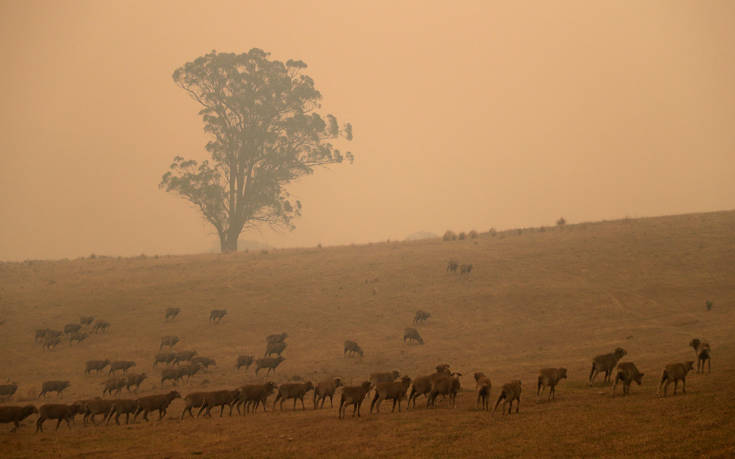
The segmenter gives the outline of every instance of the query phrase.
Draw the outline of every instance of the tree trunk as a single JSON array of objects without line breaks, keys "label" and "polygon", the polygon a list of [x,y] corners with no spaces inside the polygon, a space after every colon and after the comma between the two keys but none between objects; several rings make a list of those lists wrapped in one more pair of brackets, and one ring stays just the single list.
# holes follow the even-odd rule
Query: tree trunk
[{"label": "tree trunk", "polygon": [[221,253],[231,253],[237,251],[237,247],[239,234],[234,234],[234,235],[230,232],[227,232],[220,234]]}]

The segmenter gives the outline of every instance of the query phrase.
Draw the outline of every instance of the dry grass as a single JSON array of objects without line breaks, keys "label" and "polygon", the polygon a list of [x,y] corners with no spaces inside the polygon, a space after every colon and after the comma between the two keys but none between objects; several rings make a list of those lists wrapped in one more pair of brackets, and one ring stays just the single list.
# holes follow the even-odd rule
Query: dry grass
[{"label": "dry grass", "polygon": [[[525,381],[520,415],[504,416],[475,411],[473,392],[461,393],[457,409],[420,409],[369,416],[369,404],[359,419],[337,420],[337,409],[277,412],[246,417],[176,420],[184,405],[179,399],[170,406],[168,420],[124,426],[83,427],[79,421],[73,428],[34,434],[31,416],[16,434],[0,429],[4,456],[142,455],[175,456],[201,452],[207,455],[411,456],[722,455],[735,455],[735,343],[731,324],[735,322],[735,212],[715,213],[565,226],[563,230],[507,232],[447,244],[438,239],[364,246],[282,250],[221,255],[122,259],[102,258],[68,261],[0,264],[0,333],[2,376],[21,383],[12,403],[36,396],[44,379],[70,379],[72,384],[63,397],[65,401],[101,395],[103,376],[84,376],[85,360],[111,358],[137,361],[134,371],[149,373],[140,394],[160,393],[160,371],[151,367],[163,335],[178,335],[182,340],[175,349],[194,349],[217,360],[218,366],[198,375],[181,392],[233,387],[267,378],[233,368],[237,354],[263,355],[266,335],[286,331],[289,335],[284,361],[270,380],[282,382],[294,374],[313,381],[336,374],[357,385],[372,372],[396,369],[411,376],[429,373],[437,363],[447,362],[463,373],[464,389],[475,388],[471,373],[482,370],[493,380],[493,403],[501,384],[515,378]],[[645,375],[642,386],[633,385],[630,397],[611,397],[609,386],[585,386],[592,356],[622,346]],[[706,376],[689,374],[687,396],[656,398],[656,385],[665,364],[694,358],[688,343],[692,337],[705,337],[713,346],[713,373]],[[82,344],[44,352],[32,341],[35,328],[59,328],[88,314],[112,323],[108,335],[94,335]],[[559,383],[556,403],[534,397],[538,368],[567,366],[570,378]],[[420,329],[426,345],[403,345],[402,334],[419,308],[433,315]],[[472,274],[463,276],[444,271],[449,257],[475,265]],[[342,358],[343,340],[356,340],[366,352],[363,359]],[[219,326],[207,323],[210,309],[229,310]],[[174,306],[183,309],[176,321],[163,322],[164,309]],[[711,312],[704,307],[707,298],[715,302]]]}]

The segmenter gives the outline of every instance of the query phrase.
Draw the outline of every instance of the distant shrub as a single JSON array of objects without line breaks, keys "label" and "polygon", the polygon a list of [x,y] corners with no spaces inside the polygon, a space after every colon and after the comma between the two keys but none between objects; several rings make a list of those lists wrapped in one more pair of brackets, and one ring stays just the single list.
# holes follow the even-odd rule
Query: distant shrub
[{"label": "distant shrub", "polygon": [[466,235],[465,232],[460,232],[458,236],[459,241],[460,240],[464,240],[466,239]]},{"label": "distant shrub", "polygon": [[556,225],[560,227],[564,226],[566,224],[566,220],[562,217],[557,220]]},{"label": "distant shrub", "polygon": [[96,259],[96,255],[93,253],[88,257],[91,259]]},{"label": "distant shrub", "polygon": [[447,230],[444,234],[442,238],[445,241],[452,241],[457,239],[457,235],[452,231],[451,230]]},{"label": "distant shrub", "polygon": [[496,229],[494,228],[489,228],[491,229],[487,232],[492,236],[490,237],[495,237],[497,233]]},{"label": "distant shrub", "polygon": [[713,306],[713,302],[709,300],[707,300],[705,304],[706,306],[707,311],[711,311],[711,310]]},{"label": "distant shrub", "polygon": [[322,244],[320,243],[318,243],[317,246],[318,249],[322,249]]},{"label": "distant shrub", "polygon": [[474,239],[478,237],[478,232],[474,230],[471,230],[468,234],[468,236],[472,239]]}]

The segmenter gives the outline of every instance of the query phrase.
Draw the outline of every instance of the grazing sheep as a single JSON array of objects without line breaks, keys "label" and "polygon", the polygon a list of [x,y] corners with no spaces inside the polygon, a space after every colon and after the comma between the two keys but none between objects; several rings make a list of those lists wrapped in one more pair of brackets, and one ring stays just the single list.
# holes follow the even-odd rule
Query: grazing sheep
[{"label": "grazing sheep", "polygon": [[197,351],[188,350],[176,352],[172,363],[177,366],[181,362],[186,361],[190,362],[197,354]]},{"label": "grazing sheep", "polygon": [[205,393],[205,400],[204,404],[206,409],[205,415],[211,417],[211,409],[220,406],[220,417],[222,417],[225,405],[230,406],[229,414],[232,415],[233,406],[237,401],[239,397],[240,391],[236,389],[237,390],[222,390]]},{"label": "grazing sheep", "polygon": [[58,397],[62,398],[62,392],[70,386],[70,381],[65,381],[53,380],[51,381],[47,381],[42,384],[42,390],[39,394],[39,398],[42,396],[46,397],[46,393],[51,392],[57,392]]},{"label": "grazing sheep", "polygon": [[431,315],[431,314],[422,310],[418,310],[415,315],[413,322],[416,324],[425,322]]},{"label": "grazing sheep", "polygon": [[156,367],[158,363],[170,364],[174,361],[176,357],[176,353],[171,351],[167,352],[160,352],[155,355],[153,366]]},{"label": "grazing sheep", "polygon": [[126,414],[126,424],[129,424],[129,417],[132,413],[134,415],[137,408],[137,401],[128,399],[117,399],[112,401],[112,407],[108,414],[106,424],[110,424],[109,423],[114,413],[115,419],[116,424],[120,425],[119,418],[121,414]]},{"label": "grazing sheep", "polygon": [[409,342],[415,342],[419,344],[423,345],[424,343],[423,339],[415,328],[406,328],[404,332],[404,343],[408,341]]},{"label": "grazing sheep", "polygon": [[122,370],[123,374],[127,374],[127,370],[132,367],[136,365],[134,361],[112,361],[110,364],[110,368],[108,374],[109,375],[114,373],[118,371],[118,370]]},{"label": "grazing sheep", "polygon": [[94,370],[99,374],[106,366],[110,364],[109,358],[104,360],[90,360],[85,363],[85,374],[90,374]]},{"label": "grazing sheep", "polygon": [[200,371],[202,367],[196,364],[189,364],[178,369],[178,379],[182,379],[185,375],[187,378],[186,383],[189,383],[192,376],[193,376]]},{"label": "grazing sheep", "polygon": [[449,260],[446,271],[451,272],[456,272],[459,265],[456,261],[452,260]]},{"label": "grazing sheep", "polygon": [[350,355],[353,356],[356,354],[363,358],[364,353],[360,346],[355,342],[347,339],[344,343],[344,351],[343,355],[346,356]]},{"label": "grazing sheep", "polygon": [[45,336],[42,345],[42,349],[46,350],[50,350],[54,348],[59,344],[61,343],[61,338],[58,336],[47,336],[49,335]]},{"label": "grazing sheep", "polygon": [[238,369],[238,370],[243,366],[245,366],[247,370],[252,364],[255,358],[251,355],[242,355],[237,357],[236,365],[236,369]]},{"label": "grazing sheep", "polygon": [[127,376],[125,385],[127,390],[130,391],[131,386],[135,386],[135,392],[139,389],[140,385],[147,377],[146,373],[136,374],[138,373],[132,373]]},{"label": "grazing sheep", "polygon": [[179,336],[165,336],[161,338],[159,349],[160,351],[164,346],[168,346],[170,349],[180,341],[178,337]]},{"label": "grazing sheep", "polygon": [[27,405],[25,406],[0,406],[0,423],[13,423],[14,427],[10,432],[15,432],[20,426],[20,422],[32,414],[38,413],[38,409],[32,405]]},{"label": "grazing sheep", "polygon": [[491,388],[491,381],[484,373],[480,372],[474,373],[474,378],[476,382],[477,397],[476,406],[480,407],[484,410],[489,410],[489,400]]},{"label": "grazing sheep", "polygon": [[206,369],[208,369],[210,365],[211,366],[216,366],[216,360],[208,357],[201,356],[197,356],[199,357],[194,357],[191,359],[191,363],[197,365],[198,365]]},{"label": "grazing sheep", "polygon": [[456,396],[461,388],[459,377],[462,376],[461,373],[453,373],[449,375],[444,374],[437,377],[432,380],[431,390],[427,399],[427,408],[430,406],[435,406],[435,401],[438,395],[441,395],[445,397],[449,397],[449,402],[451,407],[456,407]]},{"label": "grazing sheep", "polygon": [[80,319],[80,324],[86,326],[88,326],[92,324],[94,320],[94,317],[92,316],[81,316]]},{"label": "grazing sheep", "polygon": [[120,394],[122,388],[127,385],[127,378],[124,376],[116,376],[109,379],[103,383],[103,396],[108,393],[111,397],[114,390],[116,394]]},{"label": "grazing sheep", "polygon": [[221,310],[216,309],[211,311],[209,319],[210,322],[215,324],[221,322],[222,318],[227,314],[227,310],[221,309],[223,310]]},{"label": "grazing sheep", "polygon": [[57,419],[56,431],[58,428],[62,421],[66,421],[68,427],[71,429],[70,420],[74,419],[75,415],[81,412],[81,408],[77,403],[69,405],[59,404],[46,404],[41,406],[39,410],[39,416],[36,423],[36,432],[43,431],[43,424],[46,419]]},{"label": "grazing sheep", "polygon": [[277,395],[273,403],[273,409],[275,410],[276,403],[280,400],[280,409],[282,412],[284,400],[290,399],[294,399],[293,409],[295,410],[297,400],[300,400],[302,404],[302,410],[305,410],[304,397],[306,393],[314,388],[313,383],[309,381],[305,383],[290,383],[282,384],[279,386]]},{"label": "grazing sheep", "polygon": [[180,420],[184,418],[187,411],[193,419],[193,417],[192,408],[200,408],[198,412],[197,417],[200,415],[205,408],[205,397],[208,392],[195,392],[187,394],[184,398],[186,405],[181,415]]},{"label": "grazing sheep", "polygon": [[167,380],[172,380],[172,384],[176,386],[176,382],[181,378],[180,369],[178,368],[164,368],[161,373],[161,387],[163,387],[164,382]]},{"label": "grazing sheep", "polygon": [[282,342],[273,342],[268,344],[265,352],[264,357],[276,354],[280,356],[285,349],[288,343]]},{"label": "grazing sheep", "polygon": [[91,419],[92,423],[96,425],[95,416],[99,414],[103,414],[103,421],[108,417],[114,401],[112,400],[107,400],[96,398],[98,399],[88,400],[76,403],[80,406],[79,414],[84,414],[83,421],[86,426],[88,420]]},{"label": "grazing sheep", "polygon": [[473,266],[472,264],[464,264],[460,266],[460,274],[468,274],[472,272]]},{"label": "grazing sheep", "polygon": [[151,411],[159,410],[159,420],[163,418],[166,414],[168,407],[173,400],[177,398],[181,398],[181,395],[176,391],[172,391],[167,394],[155,395],[139,398],[136,402],[137,406],[134,417],[134,423],[137,419],[137,417],[142,411],[144,420],[148,421],[147,415]]},{"label": "grazing sheep", "polygon": [[708,373],[711,373],[711,350],[708,348],[706,348],[701,350],[702,351],[698,354],[697,367],[697,372],[699,373],[701,367],[701,373],[704,373],[705,364],[707,364]]},{"label": "grazing sheep", "polygon": [[322,409],[326,398],[329,397],[330,399],[330,406],[333,407],[333,397],[337,388],[343,385],[341,378],[337,377],[332,379],[319,382],[316,386],[314,390],[314,409],[316,409],[319,401],[321,401],[321,407]]},{"label": "grazing sheep", "polygon": [[546,385],[550,387],[548,399],[555,399],[555,387],[561,379],[567,379],[567,368],[545,368],[540,370],[540,373],[538,378],[537,395],[538,397],[543,391]]},{"label": "grazing sheep", "polygon": [[93,327],[93,331],[94,333],[98,333],[102,332],[103,333],[107,332],[110,326],[110,323],[104,320],[99,320],[99,319],[94,323]]},{"label": "grazing sheep", "polygon": [[64,330],[64,334],[70,335],[74,333],[79,332],[81,329],[81,324],[72,323],[70,324],[65,325]]},{"label": "grazing sheep", "polygon": [[674,391],[674,395],[676,395],[678,383],[681,379],[682,383],[682,392],[686,394],[686,377],[688,372],[693,369],[694,361],[686,361],[688,362],[681,363],[669,364],[664,369],[658,390],[659,394],[662,386],[664,389],[664,396],[666,396],[669,384],[673,381],[675,385]]},{"label": "grazing sheep", "polygon": [[239,414],[240,412],[240,405],[244,405],[243,410],[243,414],[246,414],[252,408],[252,413],[256,413],[258,404],[263,404],[263,410],[267,412],[266,403],[267,399],[275,390],[277,386],[272,382],[267,382],[263,384],[253,385],[246,385],[240,388],[238,398],[235,404]]},{"label": "grazing sheep", "polygon": [[75,340],[79,343],[84,340],[89,336],[86,332],[75,332],[70,335],[69,340],[70,346]]},{"label": "grazing sheep", "polygon": [[256,359],[256,367],[255,374],[257,375],[260,369],[265,368],[267,369],[266,375],[271,372],[275,372],[276,368],[286,359],[281,356],[275,358],[271,357],[265,357],[261,359]]},{"label": "grazing sheep", "polygon": [[377,412],[380,413],[380,406],[383,400],[388,399],[393,400],[393,405],[391,413],[395,411],[396,403],[398,404],[398,411],[401,412],[401,402],[406,396],[407,390],[411,383],[411,378],[405,375],[400,381],[380,382],[375,385],[375,395],[371,403],[370,412],[372,415],[373,407],[375,407]]},{"label": "grazing sheep", "polygon": [[509,403],[507,414],[511,414],[513,401],[517,400],[516,413],[519,413],[520,399],[522,388],[522,382],[519,380],[514,380],[502,386],[501,393],[494,408],[493,413],[495,412],[501,401],[503,401],[502,413],[505,414],[506,403]]},{"label": "grazing sheep", "polygon": [[17,391],[18,385],[16,382],[15,382],[8,384],[0,385],[0,399],[4,399],[2,400],[8,399]]},{"label": "grazing sheep", "polygon": [[359,386],[344,386],[341,396],[339,410],[339,419],[343,419],[348,405],[353,405],[353,412],[352,416],[354,417],[356,412],[358,417],[360,417],[360,407],[367,394],[370,390],[372,386],[369,381],[365,381]]},{"label": "grazing sheep", "polygon": [[593,382],[595,377],[598,373],[605,372],[604,382],[610,382],[610,377],[615,367],[620,359],[628,353],[625,350],[619,347],[612,353],[606,354],[596,356],[593,360],[592,368],[590,373],[589,380],[590,386]]},{"label": "grazing sheep", "polygon": [[170,307],[166,309],[165,314],[165,319],[166,321],[175,319],[178,315],[180,312],[180,308],[176,307]]},{"label": "grazing sheep", "polygon": [[615,396],[615,391],[618,381],[623,381],[623,395],[629,394],[631,382],[634,381],[639,385],[641,385],[644,374],[639,372],[639,371],[633,362],[623,362],[617,365],[617,375],[616,375],[612,390],[612,395]]},{"label": "grazing sheep", "polygon": [[436,367],[436,372],[427,376],[420,376],[414,379],[409,397],[408,404],[409,408],[413,402],[413,407],[415,407],[416,399],[419,395],[423,395],[427,397],[427,404],[428,402],[428,397],[431,391],[432,385],[434,380],[443,376],[444,375],[451,375],[451,371],[449,369],[449,365],[445,364],[441,364]]},{"label": "grazing sheep", "polygon": [[286,332],[282,332],[284,333],[276,334],[272,334],[266,337],[266,342],[267,344],[284,342],[288,335]]}]

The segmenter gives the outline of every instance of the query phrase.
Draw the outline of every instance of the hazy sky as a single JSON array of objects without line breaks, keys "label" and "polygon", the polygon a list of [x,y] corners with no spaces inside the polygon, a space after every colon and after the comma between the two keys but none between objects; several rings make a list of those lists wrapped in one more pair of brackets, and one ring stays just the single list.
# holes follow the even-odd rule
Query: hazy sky
[{"label": "hazy sky", "polygon": [[95,254],[125,255],[205,252],[217,246],[214,230],[184,201],[157,188],[174,155],[203,159],[205,139],[197,105],[170,79],[173,69],[211,50],[241,52],[257,47],[271,53],[273,59],[303,59],[323,96],[323,109],[353,123],[355,163],[322,169],[288,187],[305,205],[295,231],[276,233],[267,228],[240,236],[280,246],[326,245],[405,238],[411,232],[500,228],[551,224],[562,215],[570,222],[735,208],[735,1],[630,1],[328,2],[42,1],[0,0],[0,85],[4,90],[0,111],[0,260],[72,257]]}]

